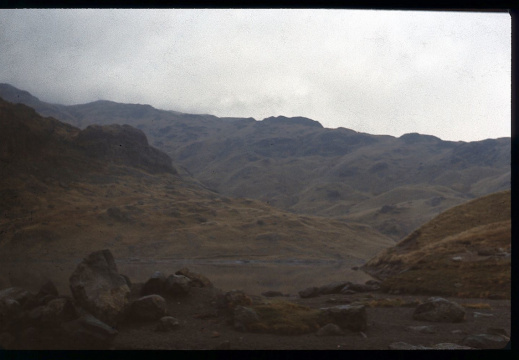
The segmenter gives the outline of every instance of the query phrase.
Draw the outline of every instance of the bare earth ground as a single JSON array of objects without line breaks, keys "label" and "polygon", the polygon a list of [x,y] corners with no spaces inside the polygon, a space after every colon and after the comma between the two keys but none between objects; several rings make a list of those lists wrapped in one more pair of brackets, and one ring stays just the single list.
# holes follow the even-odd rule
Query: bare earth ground
[{"label": "bare earth ground", "polygon": [[[132,323],[120,324],[119,333],[114,342],[113,349],[120,350],[150,350],[154,349],[173,350],[211,350],[228,341],[232,350],[387,350],[390,343],[402,341],[414,345],[429,346],[440,343],[459,343],[466,335],[486,333],[488,328],[503,328],[510,334],[511,322],[511,301],[504,300],[446,298],[460,304],[475,303],[484,303],[490,305],[491,309],[466,309],[466,320],[461,323],[436,323],[412,320],[413,307],[367,308],[368,328],[362,333],[346,331],[345,335],[320,337],[313,333],[301,335],[281,335],[241,332],[234,329],[225,316],[217,314],[212,300],[214,295],[218,290],[194,288],[192,294],[183,298],[168,299],[168,313],[180,321],[180,327],[171,332],[164,333],[154,331],[157,322],[142,323],[138,324]],[[350,301],[354,301],[366,297],[411,300],[425,300],[429,296],[390,295],[377,292],[349,295],[324,295],[316,298],[302,299],[296,296],[283,298],[313,308],[329,307]],[[431,325],[437,333],[427,334],[410,331],[409,326]],[[492,314],[492,317],[474,317],[475,312]],[[451,332],[459,329],[457,333]]]}]

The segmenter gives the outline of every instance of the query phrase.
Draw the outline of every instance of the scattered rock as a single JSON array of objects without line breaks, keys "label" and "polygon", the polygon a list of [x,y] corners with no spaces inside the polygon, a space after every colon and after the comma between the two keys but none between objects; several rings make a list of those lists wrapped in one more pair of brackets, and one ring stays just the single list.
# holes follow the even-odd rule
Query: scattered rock
[{"label": "scattered rock", "polygon": [[153,274],[147,281],[143,286],[141,290],[141,295],[146,296],[144,295],[160,294],[164,291],[164,287],[166,279],[166,277],[162,272],[158,271],[157,271],[153,273]]},{"label": "scattered rock", "polygon": [[183,268],[174,273],[177,275],[182,275],[190,279],[191,281],[190,285],[196,287],[213,287],[213,285],[209,279],[203,275],[198,273],[191,272],[188,268]]},{"label": "scattered rock", "polygon": [[464,338],[461,343],[466,346],[470,346],[471,347],[480,349],[499,348],[503,348],[506,344],[508,340],[503,337],[499,335],[487,334],[478,334],[476,335],[470,335]]},{"label": "scattered rock", "polygon": [[333,323],[338,325],[344,329],[348,329],[354,331],[364,331],[367,327],[367,320],[366,307],[363,305],[341,305],[333,307],[321,309],[327,317]]},{"label": "scattered rock", "polygon": [[489,313],[474,312],[473,315],[475,318],[482,317],[493,317],[493,314]]},{"label": "scattered rock", "polygon": [[163,317],[166,313],[166,302],[164,298],[159,295],[154,294],[142,297],[136,300],[131,304],[130,313],[132,319],[139,321],[150,321],[157,320]]},{"label": "scattered rock", "polygon": [[242,331],[246,331],[249,324],[254,323],[259,321],[259,318],[256,312],[252,308],[241,306],[237,306],[234,310],[233,317],[233,321],[235,329]]},{"label": "scattered rock", "polygon": [[318,336],[335,336],[344,335],[344,333],[340,327],[335,324],[331,323],[329,323],[319,329],[316,334]]},{"label": "scattered rock", "polygon": [[348,281],[344,281],[342,282],[335,282],[319,287],[319,294],[323,295],[330,294],[339,294],[341,290],[345,287],[352,284]]},{"label": "scattered rock", "polygon": [[72,343],[72,347],[82,349],[104,349],[108,348],[119,332],[100,320],[89,314],[85,314],[78,319],[64,323],[60,326],[67,332]]},{"label": "scattered rock", "polygon": [[190,289],[190,284],[191,280],[187,277],[182,275],[170,275],[166,280],[164,286],[164,294],[168,295],[173,296],[185,295],[189,293]]},{"label": "scattered rock", "polygon": [[260,295],[267,297],[279,297],[284,296],[283,293],[282,293],[278,291],[267,291],[265,292],[264,292]]},{"label": "scattered rock", "polygon": [[467,333],[465,331],[457,329],[458,330],[452,330],[451,333],[457,335],[467,335]]},{"label": "scattered rock", "polygon": [[408,329],[408,330],[421,333],[428,334],[435,334],[436,332],[436,331],[433,327],[429,326],[411,326],[406,328]]},{"label": "scattered rock", "polygon": [[465,311],[463,307],[458,304],[439,297],[428,298],[427,301],[417,306],[413,314],[413,320],[440,322],[453,322],[451,323],[462,322],[465,318]]},{"label": "scattered rock", "polygon": [[307,288],[298,292],[299,296],[302,298],[310,298],[319,296],[319,288],[317,287],[310,287],[308,288]]},{"label": "scattered rock", "polygon": [[96,317],[109,325],[115,326],[121,319],[128,305],[129,301],[130,290],[124,278],[119,274],[113,257],[110,251],[106,249],[99,251],[93,252],[78,265],[70,278],[70,288],[74,298],[78,304],[90,312]]},{"label": "scattered rock", "polygon": [[155,330],[157,331],[164,332],[168,332],[177,329],[180,325],[179,321],[175,318],[171,316],[165,316],[161,318],[160,319]]}]

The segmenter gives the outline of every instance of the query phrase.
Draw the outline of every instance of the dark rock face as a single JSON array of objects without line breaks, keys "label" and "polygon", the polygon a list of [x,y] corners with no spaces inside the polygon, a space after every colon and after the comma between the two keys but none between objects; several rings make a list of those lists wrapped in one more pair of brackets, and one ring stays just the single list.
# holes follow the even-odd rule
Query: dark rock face
[{"label": "dark rock face", "polygon": [[429,299],[425,302],[417,306],[413,315],[413,319],[417,320],[437,322],[450,322],[455,323],[464,321],[465,317],[465,311],[463,307],[458,304],[439,297]]},{"label": "dark rock face", "polygon": [[163,317],[166,313],[166,302],[164,298],[159,295],[154,294],[142,297],[134,301],[131,306],[130,310],[130,314],[131,318],[140,321],[150,321],[157,320]]},{"label": "dark rock face", "polygon": [[69,279],[71,291],[77,303],[102,321],[110,325],[114,326],[121,320],[125,310],[128,305],[130,290],[123,276],[119,275],[113,256],[109,250],[103,250],[92,253],[79,264]]},{"label": "dark rock face", "polygon": [[77,144],[92,156],[106,158],[123,164],[142,168],[152,173],[159,173],[163,172],[176,173],[171,163],[171,159],[168,155],[157,149],[150,146],[144,132],[129,125],[111,125],[105,126],[91,125],[80,132],[77,138]]},{"label": "dark rock face", "polygon": [[326,317],[333,323],[339,326],[344,329],[348,329],[354,331],[364,331],[367,327],[367,320],[366,307],[363,305],[342,305],[329,308],[322,309]]}]

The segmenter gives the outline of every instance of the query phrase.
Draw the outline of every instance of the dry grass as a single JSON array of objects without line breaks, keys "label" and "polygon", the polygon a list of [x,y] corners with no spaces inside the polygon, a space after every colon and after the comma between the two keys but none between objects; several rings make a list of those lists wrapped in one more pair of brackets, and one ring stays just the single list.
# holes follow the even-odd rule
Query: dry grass
[{"label": "dry grass", "polygon": [[313,309],[308,307],[284,301],[272,301],[271,303],[258,305],[252,307],[259,316],[260,321],[249,325],[248,330],[256,332],[271,333],[286,335],[297,335],[317,331],[322,324],[321,310]]}]

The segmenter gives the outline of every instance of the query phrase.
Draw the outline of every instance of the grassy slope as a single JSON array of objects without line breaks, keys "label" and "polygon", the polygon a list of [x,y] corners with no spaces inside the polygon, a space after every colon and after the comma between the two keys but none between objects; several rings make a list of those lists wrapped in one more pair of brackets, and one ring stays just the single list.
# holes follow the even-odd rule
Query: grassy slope
[{"label": "grassy slope", "polygon": [[[510,190],[486,196],[449,209],[415,231],[396,245],[383,251],[372,259],[364,266],[364,270],[383,279],[383,287],[387,290],[397,290],[414,293],[429,293],[459,296],[484,297],[491,295],[506,298],[510,297],[510,286],[511,266],[510,257],[492,256],[482,256],[477,253],[494,252],[500,248],[509,253],[511,248],[511,199]],[[452,261],[454,256],[460,256],[462,261]]]}]

